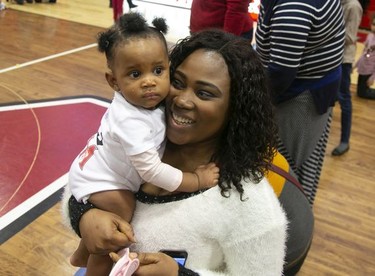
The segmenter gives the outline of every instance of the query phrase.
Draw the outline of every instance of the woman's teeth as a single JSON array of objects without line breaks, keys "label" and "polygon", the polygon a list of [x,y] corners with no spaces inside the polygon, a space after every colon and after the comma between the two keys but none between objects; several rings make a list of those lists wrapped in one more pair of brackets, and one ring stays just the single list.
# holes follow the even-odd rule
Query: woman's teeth
[{"label": "woman's teeth", "polygon": [[176,115],[173,112],[172,114],[173,119],[177,124],[181,125],[182,124],[192,124],[193,122],[194,121],[186,118],[180,117]]}]

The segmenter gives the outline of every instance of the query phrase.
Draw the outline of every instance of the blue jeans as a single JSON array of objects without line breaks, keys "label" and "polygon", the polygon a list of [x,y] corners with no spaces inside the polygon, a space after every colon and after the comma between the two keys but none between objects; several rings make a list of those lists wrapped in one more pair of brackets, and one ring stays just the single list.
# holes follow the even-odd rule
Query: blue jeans
[{"label": "blue jeans", "polygon": [[351,133],[352,115],[352,107],[350,87],[351,80],[350,79],[352,67],[352,63],[342,63],[342,75],[340,87],[338,96],[339,102],[341,109],[341,143],[349,143],[350,133]]}]

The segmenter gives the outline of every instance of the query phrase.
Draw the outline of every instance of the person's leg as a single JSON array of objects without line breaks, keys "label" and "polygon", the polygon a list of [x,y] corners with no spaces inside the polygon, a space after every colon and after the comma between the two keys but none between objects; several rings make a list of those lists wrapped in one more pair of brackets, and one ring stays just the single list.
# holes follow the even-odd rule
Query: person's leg
[{"label": "person's leg", "polygon": [[375,99],[375,90],[370,88],[367,83],[367,81],[370,77],[372,75],[358,75],[358,80],[357,93],[358,97],[364,98],[367,99]]},{"label": "person's leg", "polygon": [[357,86],[357,93],[358,97],[365,97],[365,95],[367,94],[367,90],[370,88],[367,85],[367,80],[369,79],[370,75],[360,75],[359,73],[358,77]]},{"label": "person's leg", "polygon": [[83,241],[81,240],[78,247],[75,252],[74,252],[70,258],[70,264],[77,267],[86,267],[88,263],[88,261],[90,254],[87,249]]},{"label": "person's leg", "polygon": [[279,142],[278,149],[288,161],[292,168],[296,173],[300,181],[311,204],[313,204],[319,181],[321,170],[323,163],[330,127],[332,107],[325,114],[319,114],[316,109],[313,99],[309,91],[305,91],[296,97],[280,104],[275,107],[275,113],[279,131]]},{"label": "person's leg", "polygon": [[120,217],[130,223],[135,207],[135,200],[134,195],[131,191],[127,190],[113,190],[111,191],[104,191],[92,194],[90,196],[88,201],[100,209],[114,213],[120,216]]},{"label": "person's leg", "polygon": [[109,255],[98,255],[90,254],[87,266],[86,275],[87,276],[96,276],[109,275],[111,271],[113,264],[113,262]]},{"label": "person's leg", "polygon": [[[130,191],[126,190],[114,190],[112,191],[105,191],[92,194],[89,198],[89,202],[96,206],[97,208],[117,214],[122,218],[128,222],[131,220],[135,206],[134,194]],[[70,258],[70,263],[74,266],[78,266],[83,267],[87,265],[87,275],[108,275],[112,267],[113,263],[108,255],[99,255],[89,254],[87,249],[82,240],[81,240],[77,249]]]},{"label": "person's leg", "polygon": [[114,21],[117,21],[123,14],[123,0],[112,0],[113,11],[113,15]]},{"label": "person's leg", "polygon": [[341,135],[340,144],[332,151],[332,155],[338,156],[343,154],[349,150],[349,142],[351,129],[352,117],[352,107],[350,87],[350,76],[352,67],[350,63],[342,64],[342,75],[340,87],[338,97],[341,109]]},{"label": "person's leg", "polygon": [[131,9],[137,7],[137,5],[133,4],[132,0],[127,0],[128,6],[129,4],[129,9]]}]

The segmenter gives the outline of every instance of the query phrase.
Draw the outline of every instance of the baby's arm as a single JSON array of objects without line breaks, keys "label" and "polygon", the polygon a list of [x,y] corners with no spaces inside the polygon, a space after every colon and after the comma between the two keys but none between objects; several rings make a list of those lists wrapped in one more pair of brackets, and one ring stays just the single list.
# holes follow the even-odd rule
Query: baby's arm
[{"label": "baby's arm", "polygon": [[183,172],[183,177],[182,181],[180,185],[176,190],[186,192],[193,192],[199,190],[216,186],[218,184],[219,176],[219,168],[213,163],[208,163],[210,164],[200,166],[192,173]]},{"label": "baby's arm", "polygon": [[219,177],[219,168],[213,163],[201,166],[192,173],[182,171],[162,162],[156,150],[154,149],[135,155],[129,157],[132,163],[142,178],[145,181],[169,191],[175,191],[192,192],[217,185]]}]

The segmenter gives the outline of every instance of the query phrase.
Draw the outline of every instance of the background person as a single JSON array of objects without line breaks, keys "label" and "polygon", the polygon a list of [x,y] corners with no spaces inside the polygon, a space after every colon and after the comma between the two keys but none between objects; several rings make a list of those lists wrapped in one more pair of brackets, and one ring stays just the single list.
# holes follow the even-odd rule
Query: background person
[{"label": "background person", "polygon": [[190,17],[190,31],[193,33],[203,30],[213,28],[218,28],[236,35],[241,36],[252,41],[253,35],[253,22],[248,13],[249,1],[247,0],[235,0],[231,1],[219,0],[193,0],[192,3]]},{"label": "background person", "polygon": [[336,99],[341,76],[341,68],[345,31],[340,0],[296,0],[273,0],[269,1],[261,1],[261,5],[256,34],[256,48],[262,62],[268,73],[275,107],[280,141],[278,149],[286,157],[302,184],[311,204],[313,204],[317,190],[325,153],[330,128],[332,107]]},{"label": "background person", "polygon": [[375,79],[375,14],[371,20],[371,32],[367,36],[364,45],[363,53],[362,54],[356,63],[354,67],[357,68],[358,74],[357,89],[357,93],[358,97],[369,99],[375,99],[375,90],[371,88],[371,84],[372,85]]},{"label": "background person", "polygon": [[[109,6],[112,7],[113,11],[113,18],[115,22],[123,15],[123,0],[111,0]],[[129,9],[136,8],[137,6],[131,1],[133,0],[127,0],[128,6],[129,4]]]},{"label": "background person", "polygon": [[341,109],[341,133],[340,144],[332,150],[332,155],[337,156],[341,155],[348,151],[352,120],[352,106],[350,86],[351,82],[352,65],[355,59],[358,28],[361,22],[362,16],[362,8],[358,0],[341,0],[343,10],[345,26],[345,41],[342,69],[342,74],[338,98]]}]

